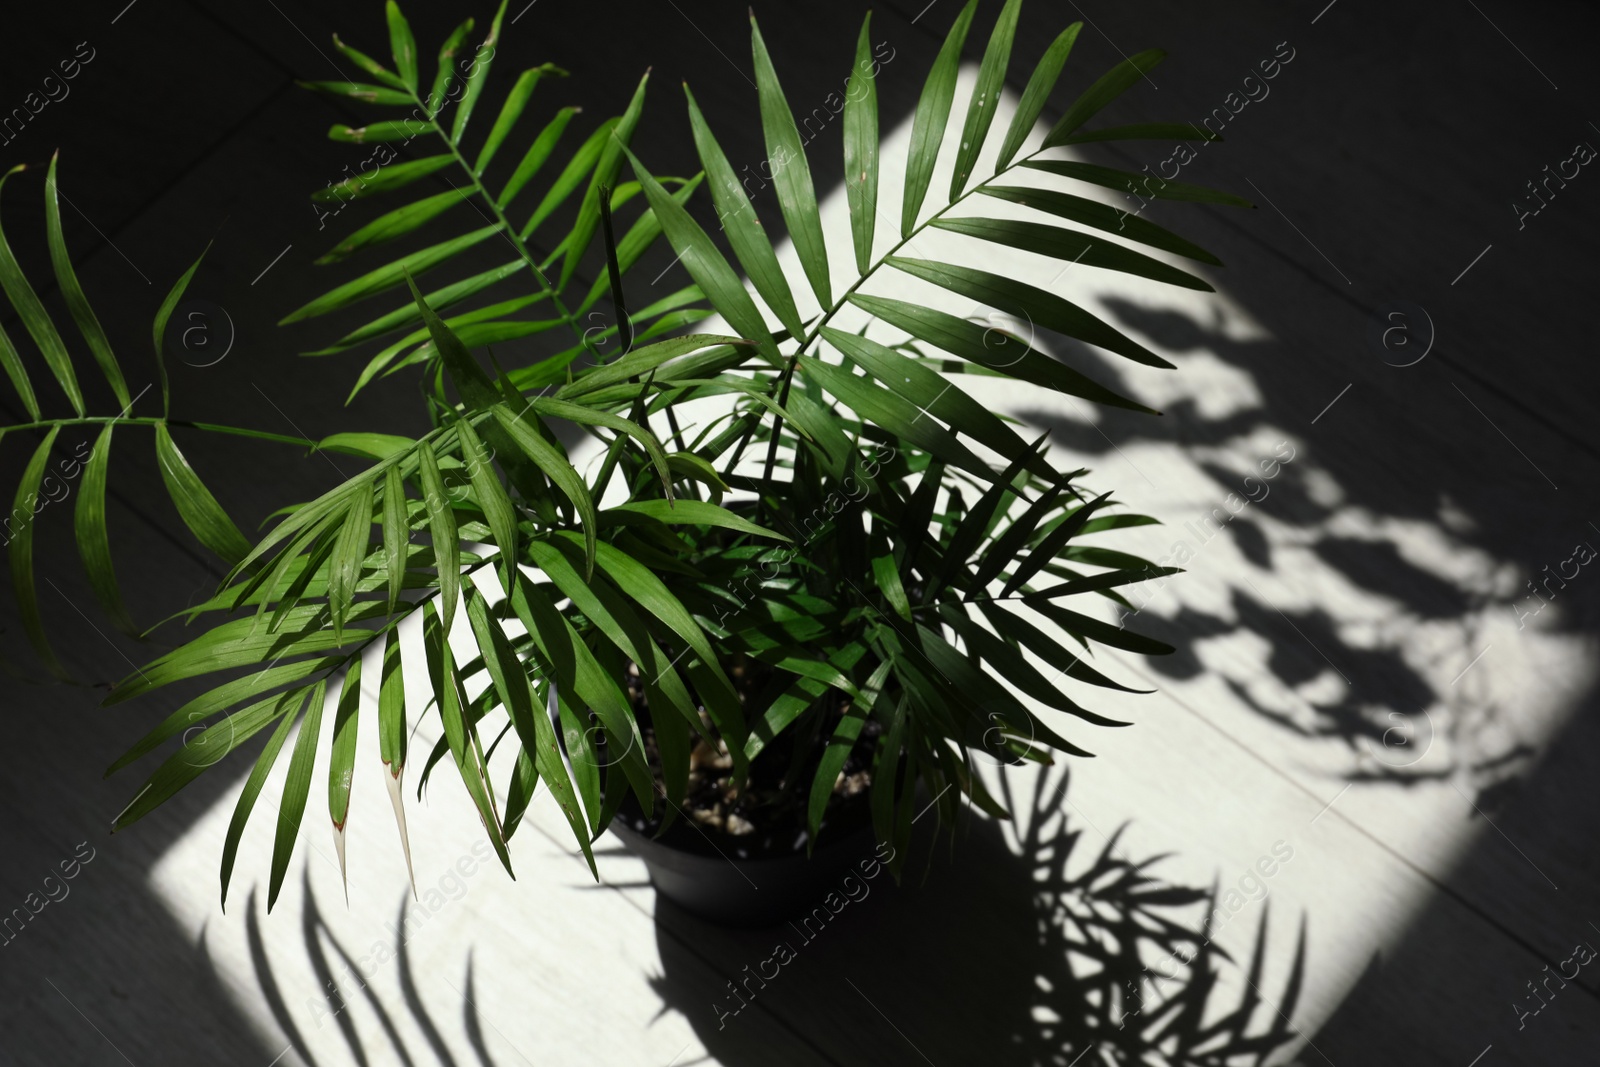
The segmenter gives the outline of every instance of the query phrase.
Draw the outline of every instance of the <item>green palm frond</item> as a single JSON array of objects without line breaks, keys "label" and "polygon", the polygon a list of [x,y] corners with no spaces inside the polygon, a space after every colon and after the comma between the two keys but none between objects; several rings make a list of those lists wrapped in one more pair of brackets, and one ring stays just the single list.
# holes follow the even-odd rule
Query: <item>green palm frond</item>
[{"label": "green palm frond", "polygon": [[[1094,593],[1129,607],[1116,588],[1172,574],[1174,570],[1084,544],[1090,534],[1154,520],[1114,513],[1108,494],[1086,499],[1076,485],[1084,471],[1057,472],[1042,451],[964,390],[957,375],[994,375],[1104,405],[1151,410],[1033,347],[1031,338],[998,352],[989,328],[943,309],[872,293],[874,279],[895,272],[931,283],[956,296],[1148,366],[1172,365],[1070,299],[979,267],[994,245],[1206,292],[1212,287],[1192,272],[1130,246],[1140,245],[1217,266],[1217,258],[1157,224],[1061,186],[1079,183],[1183,200],[1244,205],[1232,195],[1175,183],[1144,193],[1143,177],[1057,157],[1064,145],[1146,137],[1212,141],[1209,131],[1180,123],[1085,131],[1084,126],[1163,57],[1157,50],[1131,57],[1083,90],[1030,152],[1024,152],[1067,61],[1081,24],[1066,27],[1031,72],[988,176],[973,173],[995,124],[1021,4],[1007,0],[992,28],[965,111],[956,111],[956,75],[977,2],[961,10],[934,62],[912,119],[898,234],[880,233],[880,141],[868,18],[862,24],[843,107],[844,179],[854,263],[830,262],[806,150],[753,17],[752,44],[759,110],[779,213],[799,264],[798,277],[788,278],[760,221],[690,93],[687,102],[696,145],[732,260],[633,158],[636,175],[682,262],[715,309],[781,371],[746,368],[765,397],[700,452],[729,484],[756,494],[760,515],[808,515],[804,535],[820,554],[790,588],[816,598],[805,610],[822,618],[862,618],[848,640],[798,639],[782,653],[764,645],[775,633],[768,618],[740,619],[718,634],[726,645],[797,673],[792,688],[768,704],[763,722],[771,735],[811,712],[826,683],[794,656],[840,668],[855,682],[874,682],[832,726],[833,736],[811,782],[809,827],[815,833],[843,760],[875,721],[873,812],[880,839],[905,841],[912,780],[921,779],[948,818],[960,793],[998,812],[960,751],[985,749],[998,758],[1041,758],[1045,750],[1085,753],[1051,731],[997,676],[1044,705],[1105,725],[1061,691],[1061,678],[1122,688],[1079,658],[1095,643],[1143,654],[1167,653],[1169,647],[1063,606],[1066,596]],[[935,262],[905,254],[929,228],[965,239],[956,262]],[[894,344],[839,329],[833,321],[849,307],[903,338]],[[997,202],[1024,205],[1048,221],[1023,221],[952,211]],[[953,154],[948,194],[929,210],[936,163]],[[751,441],[767,444],[759,477],[737,473]],[[1077,655],[1030,621],[1030,613],[1054,624],[1079,646]],[[893,459],[870,473],[860,461],[866,446],[889,449]],[[740,271],[785,332],[775,335],[740,279]],[[807,287],[821,311],[805,320],[797,310]],[[976,449],[989,449],[1010,466],[997,472]],[[855,483],[862,496],[840,504],[840,486]],[[1048,678],[1023,652],[1055,669]]]},{"label": "green palm frond", "polygon": [[[380,713],[384,771],[397,788],[406,766],[403,703],[396,694],[402,658],[417,652],[398,637],[407,618],[418,616],[444,735],[423,773],[450,754],[508,871],[505,842],[517,823],[499,814],[478,723],[492,710],[506,714],[527,759],[518,764],[523,804],[537,781],[546,780],[586,851],[605,807],[598,772],[569,777],[551,746],[559,722],[565,746],[591,771],[602,763],[601,748],[624,753],[617,763],[639,803],[649,811],[656,796],[626,694],[555,604],[569,598],[635,662],[656,667],[652,688],[701,730],[689,689],[716,685],[712,717],[728,736],[741,736],[740,710],[701,624],[628,551],[630,537],[663,536],[674,519],[734,529],[747,538],[781,538],[714,505],[697,501],[676,518],[596,507],[599,494],[574,468],[548,422],[557,418],[612,430],[618,440],[634,441],[665,495],[674,477],[660,442],[644,426],[606,411],[607,384],[692,352],[725,353],[743,342],[731,337],[692,335],[638,348],[616,363],[586,368],[553,397],[526,399],[491,379],[415,288],[416,304],[462,403],[421,439],[368,438],[363,447],[376,464],[290,514],[239,560],[228,583],[190,616],[237,615],[127,677],[107,698],[112,704],[213,672],[249,670],[177,708],[109,769],[118,770],[201,724],[206,724],[154,771],[115,825],[119,829],[141,818],[261,729],[304,713],[303,739],[330,688],[344,676],[340,716],[360,714],[350,679],[368,650],[384,649]],[[330,757],[330,816],[341,843],[353,763],[349,740],[336,742]],[[441,639],[463,603],[481,654],[458,665]],[[275,897],[305,806],[302,797],[280,824],[270,899]],[[284,745],[276,733],[256,765],[263,781]],[[241,833],[256,794],[247,785],[234,816]],[[532,583],[514,563],[535,561],[549,581]],[[467,683],[486,676],[493,684],[474,702],[465,697]],[[603,726],[588,733],[580,724],[592,710]],[[534,709],[550,702],[560,710],[556,722]],[[342,435],[346,451],[363,451],[357,435]],[[233,868],[231,851],[224,862],[223,897]],[[305,788],[291,757],[291,780],[297,793]],[[641,532],[601,538],[602,531],[636,528]],[[571,399],[601,396],[599,405]]]},{"label": "green palm frond", "polygon": [[[42,619],[34,570],[37,517],[48,500],[68,498],[77,479],[72,528],[93,594],[110,622],[127,635],[142,639],[146,631],[134,621],[124,601],[114,565],[106,513],[113,439],[127,441],[150,435],[163,483],[180,519],[200,543],[228,564],[238,563],[250,546],[173,439],[173,428],[243,436],[311,448],[313,441],[245,428],[172,419],[163,345],[167,324],[198,267],[199,259],[176,283],[154,315],[155,370],[161,391],[161,416],[134,416],[134,407],[154,383],[131,389],[111,342],[80,283],[66,246],[57,181],[57,158],[52,157],[44,182],[44,217],[54,282],[82,344],[69,346],[66,332],[52,317],[0,228],[0,286],[71,413],[48,415],[55,401],[36,392],[34,372],[12,338],[0,327],[0,362],[25,414],[0,426],[0,441],[36,442],[0,528],[9,558],[12,584],[25,633],[44,667],[59,680],[73,680],[53,649]],[[97,373],[111,393],[104,413],[93,413],[82,383]],[[57,453],[63,430],[81,430],[92,434],[63,459]],[[0,177],[0,190],[27,167],[19,165]]]},{"label": "green palm frond", "polygon": [[[751,26],[759,111],[780,216],[799,266],[787,272],[692,94],[687,98],[693,140],[731,259],[686,208],[700,180],[658,181],[628,147],[645,91],[575,150],[524,222],[521,197],[550,161],[575,111],[557,110],[497,192],[483,176],[514,140],[549,65],[521,73],[490,124],[481,119],[503,4],[470,67],[455,60],[473,25],[450,36],[426,95],[412,34],[395,4],[388,5],[393,70],[339,42],[370,83],[317,83],[318,90],[406,115],[333,131],[335,139],[383,145],[423,135],[434,154],[394,161],[316,194],[330,203],[456,177],[363,226],[323,257],[336,263],[429,225],[453,224],[451,233],[343,283],[289,315],[295,322],[392,295],[392,307],[318,353],[383,343],[356,382],[426,362],[432,430],[417,439],[342,433],[321,443],[366,456],[372,465],[319,498],[293,507],[235,566],[222,590],[190,614],[210,628],[116,686],[111,702],[204,676],[211,688],[172,713],[112,768],[144,757],[196,723],[208,724],[152,773],[116,826],[135,822],[255,733],[275,727],[240,797],[223,862],[223,894],[254,799],[299,721],[271,867],[275,898],[315,772],[315,716],[339,683],[329,764],[329,814],[342,860],[361,669],[379,670],[379,752],[409,864],[401,783],[408,761],[402,663],[424,657],[439,733],[417,779],[453,762],[501,861],[537,784],[545,782],[584,851],[629,799],[664,829],[679,812],[698,744],[725,753],[728,788],[742,790],[761,761],[788,760],[772,802],[798,812],[813,843],[851,761],[870,769],[869,817],[903,864],[915,810],[929,796],[947,824],[963,798],[1004,816],[972,765],[975,753],[1003,762],[1089,754],[1029,704],[1099,727],[1126,725],[1078,704],[1080,685],[1132,691],[1092,665],[1095,646],[1156,655],[1171,648],[1067,604],[1131,605],[1118,590],[1174,571],[1096,544],[1101,535],[1152,522],[1097,494],[961,384],[984,375],[1106,405],[1151,410],[1018,338],[1002,353],[990,329],[933,304],[884,296],[875,279],[900,274],[1152,368],[1171,364],[1075,302],[981,266],[995,246],[1190,289],[1210,290],[1204,279],[1134,245],[1212,265],[1217,260],[1180,236],[1082,193],[1132,177],[1059,156],[1065,145],[1147,136],[1211,139],[1194,126],[1083,127],[1161,57],[1139,53],[1087,87],[1028,152],[1079,30],[1068,26],[1028,75],[1017,112],[996,129],[1021,2],[1004,4],[963,110],[956,111],[957,70],[977,5],[970,0],[940,50],[914,113],[898,229],[885,233],[875,66],[863,22],[841,122],[852,257],[830,262],[815,177],[758,27]],[[586,337],[586,314],[606,294],[624,317],[626,272],[662,234],[695,285]],[[504,371],[474,350],[552,328],[573,335],[569,349]],[[599,441],[598,470],[579,470],[555,428],[564,423]],[[598,233],[608,270],[577,297],[569,287]],[[574,223],[534,253],[539,228],[583,188]],[[515,256],[475,274],[460,265],[469,249],[503,243]],[[960,251],[945,263],[906,254],[929,228]],[[1023,205],[1044,221],[954,213],[956,205]],[[661,338],[703,315],[705,299],[730,332]],[[1243,203],[1225,194],[1168,184],[1174,199]],[[446,636],[470,629],[477,654],[459,662]],[[996,171],[974,174],[986,144],[999,137]],[[637,198],[642,211],[618,236],[615,216]],[[954,163],[947,190],[932,181],[941,154]],[[868,325],[847,331],[845,309]]]},{"label": "green palm frond", "polygon": [[[456,310],[445,321],[469,347],[499,344],[556,330],[571,334],[571,346],[509,373],[518,388],[541,387],[559,379],[574,359],[617,343],[617,333],[629,330],[648,340],[706,317],[692,286],[640,310],[630,322],[600,323],[592,308],[607,293],[604,276],[572,293],[573,278],[602,221],[602,208],[618,212],[639,195],[638,183],[616,183],[622,150],[640,121],[649,75],[645,75],[623,114],[600,123],[557,167],[562,140],[580,108],[558,108],[532,137],[508,177],[492,164],[509,158],[532,124],[531,106],[541,85],[567,73],[550,62],[520,72],[491,122],[484,107],[506,6],[503,2],[477,50],[462,54],[475,22],[465,20],[440,49],[432,89],[422,94],[414,39],[400,7],[390,0],[387,10],[395,72],[351,48],[344,51],[381,85],[319,82],[303,83],[318,92],[405,117],[379,119],[360,127],[337,124],[328,133],[333,140],[375,146],[357,174],[312,194],[324,224],[351,202],[379,196],[408,199],[336,243],[318,262],[341,263],[430,226],[433,233],[448,225],[448,236],[359,274],[289,313],[283,323],[307,320],[391,295],[397,298],[385,311],[309,355],[333,355],[383,341],[357,377],[350,398],[375,379],[438,357],[416,303],[404,292],[406,275],[428,277],[427,303],[441,312]],[[614,244],[618,273],[630,271],[661,234],[652,210],[644,209]],[[496,267],[469,270],[459,265],[473,249],[503,249],[509,256]],[[582,191],[574,220],[564,234],[550,233],[550,221]],[[701,180],[670,179],[682,204]],[[541,196],[529,207],[540,175],[555,171]]]}]

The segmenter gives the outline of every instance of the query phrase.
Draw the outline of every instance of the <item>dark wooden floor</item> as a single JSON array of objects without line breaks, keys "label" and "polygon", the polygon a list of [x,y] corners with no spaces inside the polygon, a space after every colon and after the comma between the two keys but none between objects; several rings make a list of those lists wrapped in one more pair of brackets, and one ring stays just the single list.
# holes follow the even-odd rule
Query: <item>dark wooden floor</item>
[{"label": "dark wooden floor", "polygon": [[[19,905],[82,841],[95,851],[70,888],[0,951],[0,1063],[391,1063],[390,1027],[412,1063],[541,1061],[784,1063],[1066,1063],[1089,1046],[1126,1051],[1104,1004],[1071,994],[1055,907],[1085,887],[1033,879],[1050,845],[1086,864],[1120,824],[1119,856],[1174,855],[1153,872],[1171,886],[1228,887],[1280,839],[1297,849],[1263,907],[1229,928],[1226,988],[1240,989],[1256,941],[1266,940],[1258,1028],[1287,1027],[1274,1063],[1587,1064],[1600,1052],[1600,971],[1588,967],[1534,1016],[1528,987],[1600,934],[1596,722],[1600,579],[1587,568],[1523,629],[1526,588],[1600,533],[1591,300],[1600,175],[1553,183],[1536,215],[1514,207],[1581,143],[1600,147],[1600,74],[1589,52],[1600,18],[1588,4],[1169,3],[1034,3],[1024,13],[1016,70],[1031,66],[1064,22],[1084,18],[1076,85],[1135,50],[1162,45],[1173,57],[1118,106],[1117,120],[1199,121],[1267,58],[1293,56],[1181,177],[1247,195],[1257,211],[1150,209],[1226,261],[1207,302],[1094,294],[1108,314],[1181,365],[1160,381],[1106,363],[1100,374],[1167,411],[1163,419],[1076,412],[997,395],[1168,526],[1141,532],[1158,555],[1281,439],[1297,448],[1283,475],[1146,615],[1180,653],[1145,670],[1162,692],[1118,709],[1137,721],[1074,770],[1067,808],[1033,805],[1043,838],[981,824],[924,887],[874,894],[726,1031],[707,1008],[772,939],[708,929],[654,901],[629,857],[606,857],[607,890],[585,887],[554,820],[537,822],[514,884],[487,870],[411,960],[341,1031],[312,1011],[330,941],[353,950],[394,916],[404,866],[373,856],[347,916],[309,830],[305,882],[272,916],[215,906],[215,853],[242,768],[209,775],[128,834],[105,834],[133,781],[99,774],[174,698],[100,710],[98,689],[6,683],[0,798],[6,828],[0,911]],[[335,242],[305,199],[361,156],[321,135],[354,115],[292,83],[343,76],[328,35],[382,52],[381,5],[290,0],[118,0],[8,13],[0,115],[21,104],[63,60],[88,56],[60,98],[0,143],[0,165],[43,165],[58,148],[69,242],[137,393],[152,381],[147,325],[166,287],[213,241],[191,292],[231,351],[218,363],[200,349],[172,363],[174,412],[315,438],[341,429],[415,432],[420,417],[403,374],[343,406],[358,363],[299,358],[328,327],[277,328],[276,320],[332,283],[311,260]],[[677,84],[687,78],[732,160],[761,159],[743,3],[536,0],[505,33],[505,71],[550,59],[571,71],[544,103],[583,103],[588,124],[624,106],[641,70],[653,66],[649,118],[635,146],[658,174],[695,169]],[[191,602],[220,576],[178,523],[143,445],[118,452],[111,521],[125,591],[147,621]],[[285,448],[194,438],[179,440],[243,528],[340,480],[335,463]],[[94,615],[63,509],[41,519],[40,588],[61,657],[82,678],[115,680],[147,651],[120,640]],[[821,100],[843,81],[863,5],[854,0],[754,6],[792,100]],[[886,132],[905,123],[955,0],[893,0],[878,7],[873,32],[895,50],[878,87]],[[33,173],[6,182],[1,220],[22,261],[47,269]],[[1396,722],[1427,724],[1427,759],[1400,767],[1367,756]],[[465,849],[459,823],[416,827],[420,882]],[[1412,366],[1375,341],[1399,308],[1426,356]],[[411,13],[420,41],[436,41],[470,9],[435,4]],[[5,578],[3,653],[32,676]],[[1100,158],[1156,170],[1170,150],[1157,141]],[[0,454],[9,487],[33,446],[6,436]],[[836,138],[819,138],[810,159],[819,176],[841,169]],[[685,284],[661,252],[639,274]],[[386,820],[369,854],[394,849]]]}]

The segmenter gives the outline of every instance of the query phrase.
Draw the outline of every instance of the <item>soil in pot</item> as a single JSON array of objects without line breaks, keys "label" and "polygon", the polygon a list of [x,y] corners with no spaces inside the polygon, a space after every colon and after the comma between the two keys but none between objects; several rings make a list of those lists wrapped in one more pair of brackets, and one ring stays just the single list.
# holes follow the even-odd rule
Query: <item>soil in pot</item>
[{"label": "soil in pot", "polygon": [[[655,817],[648,819],[630,794],[609,827],[629,850],[642,858],[659,893],[692,913],[721,924],[746,927],[773,925],[810,908],[823,898],[845,869],[875,852],[868,805],[870,754],[880,731],[869,722],[838,777],[811,855],[805,809],[815,768],[836,718],[828,715],[810,738],[785,730],[752,762],[749,780],[737,791],[732,783],[732,760],[723,744],[698,740],[691,753],[689,784],[673,824],[661,833],[665,803],[659,803]],[[646,700],[630,668],[629,687],[661,798],[660,763]],[[768,673],[762,665],[746,662],[729,671],[742,694],[758,691]]]}]

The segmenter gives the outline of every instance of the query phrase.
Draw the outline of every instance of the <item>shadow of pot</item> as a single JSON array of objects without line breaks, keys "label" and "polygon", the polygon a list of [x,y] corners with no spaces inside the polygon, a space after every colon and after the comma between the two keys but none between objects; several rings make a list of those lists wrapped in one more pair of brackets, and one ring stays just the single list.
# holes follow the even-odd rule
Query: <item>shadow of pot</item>
[{"label": "shadow of pot", "polygon": [[[1234,957],[1213,943],[1210,918],[1219,907],[1219,891],[1164,879],[1157,865],[1163,855],[1128,851],[1122,824],[1108,837],[1069,818],[1065,769],[1021,777],[1015,793],[1001,779],[996,798],[1017,816],[1006,823],[976,814],[956,825],[953,846],[930,849],[931,833],[912,849],[901,884],[863,876],[830,916],[820,895],[810,900],[814,910],[790,929],[755,932],[708,924],[669,904],[656,906],[656,933],[663,974],[650,980],[664,1007],[685,1017],[712,1058],[731,1067],[762,1067],[777,1062],[982,1064],[986,1067],[1148,1066],[1193,1067],[1292,1062],[1285,1057],[1307,1038],[1290,1023],[1308,981],[1304,917],[1294,942],[1268,942],[1267,906],[1240,922]],[[775,1060],[773,1026],[797,1047],[791,1058]],[[1267,958],[1277,962],[1270,982],[1257,970]]]}]

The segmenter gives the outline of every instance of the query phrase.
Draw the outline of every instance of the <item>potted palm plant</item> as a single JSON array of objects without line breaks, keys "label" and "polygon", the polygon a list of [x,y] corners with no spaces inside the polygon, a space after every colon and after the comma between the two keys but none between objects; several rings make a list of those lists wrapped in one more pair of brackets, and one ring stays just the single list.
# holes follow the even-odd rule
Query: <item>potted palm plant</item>
[{"label": "potted palm plant", "polygon": [[[1205,280],[1134,245],[1213,265],[1217,259],[1160,226],[1081,192],[1092,186],[1173,199],[1244,203],[1227,195],[1065,158],[1068,146],[1128,139],[1215,140],[1189,123],[1087,128],[1100,111],[1162,58],[1146,51],[1115,65],[1037,132],[1080,28],[1066,26],[1031,73],[1012,116],[998,121],[1021,0],[1001,7],[970,90],[957,93],[959,64],[978,4],[969,0],[945,38],[918,98],[899,194],[884,184],[869,15],[855,45],[840,121],[851,256],[830,256],[807,151],[755,21],[751,29],[759,118],[776,205],[764,221],[685,87],[698,175],[658,178],[630,147],[646,101],[647,77],[624,112],[563,152],[577,108],[555,108],[534,132],[535,91],[564,72],[546,63],[491,91],[505,4],[479,40],[469,19],[444,42],[430,81],[404,14],[387,3],[391,66],[334,39],[364,80],[309,86],[375,112],[365,126],[335,125],[330,137],[374,147],[359,173],[313,194],[326,216],[380,195],[397,204],[349,232],[318,262],[373,261],[285,319],[293,323],[364,305],[374,316],[316,354],[368,353],[351,395],[381,375],[415,374],[432,429],[416,439],[350,431],[304,445],[370,460],[358,475],[282,516],[253,546],[225,514],[179,450],[170,431],[256,432],[152,417],[42,416],[15,348],[1,337],[0,356],[42,438],[16,498],[36,500],[59,428],[102,423],[76,507],[76,534],[95,591],[117,623],[139,635],[119,595],[102,513],[113,426],[152,430],[164,481],[187,529],[232,568],[214,596],[184,614],[202,631],[114,686],[110,704],[200,677],[208,686],[147,733],[113,771],[180,740],[115,821],[125,828],[261,733],[266,738],[242,787],[221,859],[224,900],[243,830],[271,770],[288,749],[268,900],[276,900],[317,778],[324,780],[341,863],[352,776],[363,763],[387,782],[403,843],[405,771],[416,768],[401,664],[420,656],[432,685],[425,714],[440,732],[416,779],[451,763],[508,872],[511,839],[543,782],[592,867],[591,843],[609,826],[646,859],[661,891],[714,918],[745,923],[778,917],[792,897],[742,895],[751,870],[826,870],[829,844],[869,841],[898,877],[920,811],[949,827],[963,801],[1003,818],[975,763],[1086,755],[1054,713],[1097,726],[1122,726],[1077,702],[1091,687],[1125,688],[1090,664],[1094,644],[1150,655],[1171,649],[1071,604],[1123,602],[1117,587],[1173,572],[1102,544],[1100,535],[1154,520],[1125,512],[963,386],[988,377],[1119,407],[1147,410],[1018,337],[949,308],[990,308],[1153,368],[1171,364],[1065,297],[983,266],[997,247],[1204,291]],[[45,199],[56,277],[96,364],[125,401],[118,362],[74,278],[60,236],[52,163]],[[75,364],[1,238],[0,282],[70,399]],[[694,283],[635,310],[628,272],[664,236]],[[33,591],[29,524],[11,543],[12,572],[29,638],[54,666]],[[558,352],[512,360],[515,340],[548,332],[570,336]],[[882,295],[891,276],[926,283],[942,295],[917,301]],[[914,256],[912,241],[939,232],[955,251],[947,262]],[[190,269],[156,315],[156,350],[189,277]],[[384,262],[384,246],[414,233],[429,243]],[[377,752],[357,751],[361,718],[376,717]],[[696,220],[696,197],[709,197],[721,235]],[[771,239],[780,220],[794,251],[786,267]],[[505,252],[497,266],[465,265],[486,248]],[[715,313],[713,331],[684,332]]]}]

